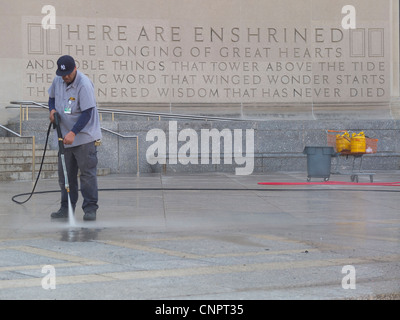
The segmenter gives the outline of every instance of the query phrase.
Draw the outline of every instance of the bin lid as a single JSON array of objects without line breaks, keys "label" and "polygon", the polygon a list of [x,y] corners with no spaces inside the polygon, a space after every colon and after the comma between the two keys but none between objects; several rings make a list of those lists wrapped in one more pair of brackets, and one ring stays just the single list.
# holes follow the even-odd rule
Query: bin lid
[{"label": "bin lid", "polygon": [[333,147],[329,146],[305,146],[304,151],[303,149],[303,154],[314,154],[318,151],[316,150],[320,151],[320,153],[327,155],[331,155],[335,154],[335,151]]}]

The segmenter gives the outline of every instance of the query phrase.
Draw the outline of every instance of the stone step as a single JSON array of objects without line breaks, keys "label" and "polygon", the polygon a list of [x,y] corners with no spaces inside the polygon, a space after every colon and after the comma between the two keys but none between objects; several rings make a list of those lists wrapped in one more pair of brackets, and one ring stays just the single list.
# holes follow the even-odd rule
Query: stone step
[{"label": "stone step", "polygon": [[[32,165],[30,164],[0,164],[0,172],[32,172]],[[49,164],[45,162],[42,166],[42,171],[55,171],[55,173],[58,169],[58,163]],[[41,164],[37,163],[36,165],[35,163],[35,172],[39,172]],[[98,170],[99,172],[99,169],[103,176],[106,172],[107,172],[105,168],[99,168]]]},{"label": "stone step", "polygon": [[[0,181],[14,181],[23,180],[30,181],[28,180],[34,181],[37,177],[38,171],[36,171],[34,177],[32,177],[32,172],[0,172]],[[42,170],[40,177],[40,179],[57,179],[58,175],[57,170],[53,171],[55,170],[50,171]],[[97,175],[100,176],[104,176],[110,174],[110,169],[108,168],[98,168],[97,171]]]},{"label": "stone step", "polygon": [[[32,139],[30,138],[8,137],[0,137],[0,151],[5,150],[5,151],[10,150],[32,150]],[[44,150],[44,146],[45,145],[36,143],[35,146],[35,150],[39,150],[42,151]],[[51,151],[58,151],[56,150],[50,150],[48,146],[46,152]]]},{"label": "stone step", "polygon": [[[32,164],[30,163],[26,163],[24,164],[0,164],[0,172],[31,172],[32,170]],[[49,171],[56,171],[58,167],[57,163],[50,164],[44,163],[42,167],[42,170]],[[35,169],[37,173],[40,168],[40,163],[35,163]]]},{"label": "stone step", "polygon": [[32,150],[32,144],[24,143],[13,144],[11,143],[0,143],[0,151],[20,150]]},{"label": "stone step", "polygon": [[11,144],[15,145],[20,144],[32,144],[32,138],[26,137],[21,137],[23,138],[17,137],[0,137],[0,144]]},{"label": "stone step", "polygon": [[[16,145],[10,144],[1,144],[0,142],[0,152],[24,151],[32,152],[32,145],[30,144],[14,144]],[[43,153],[44,149],[44,146],[40,145],[35,145],[35,152],[39,152]],[[48,148],[47,147],[46,154],[49,152],[50,153],[58,152],[58,150],[51,150]]]},{"label": "stone step", "polygon": [[[34,178],[32,176],[32,172],[0,172],[0,181],[14,181],[25,180],[29,181],[30,180],[32,181],[36,179],[37,175],[37,172]],[[56,178],[58,177],[57,172],[53,171],[42,171],[41,174],[40,179],[51,179]]]},{"label": "stone step", "polygon": [[[0,158],[0,165],[24,164],[32,164],[32,157],[4,157]],[[44,162],[46,164],[55,164],[59,161],[57,156],[47,156],[47,153]],[[35,164],[40,164],[42,161],[42,157],[35,157]]]},{"label": "stone step", "polygon": [[[31,149],[29,150],[11,150],[5,151],[7,150],[1,150],[0,153],[0,158],[20,157],[32,157],[32,151]],[[47,150],[46,153],[46,157],[51,156],[56,156],[58,155],[58,151],[54,150]],[[40,150],[36,149],[35,152],[35,157],[40,157],[40,159],[43,155],[43,150]]]},{"label": "stone step", "polygon": [[[26,153],[21,154],[21,152],[15,150],[7,153],[2,153],[2,157],[0,159],[25,159],[29,161],[30,163],[32,160],[32,153],[31,151]],[[45,156],[45,162],[49,162],[47,161],[53,162],[55,158],[56,160],[58,157],[58,152],[53,150],[47,150]],[[43,152],[39,151],[35,152],[35,162],[41,162],[43,157]],[[19,160],[21,161],[15,163],[21,163],[21,162],[25,163],[26,161]]]}]

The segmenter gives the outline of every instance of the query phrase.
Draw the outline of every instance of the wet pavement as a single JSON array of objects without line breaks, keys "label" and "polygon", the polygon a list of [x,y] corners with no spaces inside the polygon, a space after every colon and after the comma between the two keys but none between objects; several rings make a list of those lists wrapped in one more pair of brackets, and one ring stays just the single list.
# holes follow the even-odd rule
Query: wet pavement
[{"label": "wet pavement", "polygon": [[[0,182],[0,299],[144,299],[187,300],[344,299],[400,299],[400,186],[363,185],[370,178],[360,176],[360,184],[344,185],[259,185],[258,182],[306,182],[306,172],[239,175],[232,174],[114,175],[99,177],[100,203],[96,221],[88,222],[82,220],[81,197],[75,214],[77,223],[73,227],[66,221],[52,221],[49,214],[60,206],[57,180],[39,180],[36,192],[50,191],[34,195],[24,206],[10,201],[15,194],[28,193],[32,188],[32,182]],[[400,181],[400,171],[382,171],[375,174],[374,183]],[[349,176],[331,176],[331,180],[349,182]]]}]

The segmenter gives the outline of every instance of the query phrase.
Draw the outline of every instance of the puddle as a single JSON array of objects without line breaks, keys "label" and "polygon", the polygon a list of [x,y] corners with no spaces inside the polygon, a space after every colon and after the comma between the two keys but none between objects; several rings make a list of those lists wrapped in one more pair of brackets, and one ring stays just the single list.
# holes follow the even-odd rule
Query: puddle
[{"label": "puddle", "polygon": [[61,236],[60,240],[62,241],[71,242],[87,242],[92,241],[97,239],[99,232],[103,229],[97,228],[98,229],[82,228],[69,228],[71,229],[66,229],[61,231]]}]

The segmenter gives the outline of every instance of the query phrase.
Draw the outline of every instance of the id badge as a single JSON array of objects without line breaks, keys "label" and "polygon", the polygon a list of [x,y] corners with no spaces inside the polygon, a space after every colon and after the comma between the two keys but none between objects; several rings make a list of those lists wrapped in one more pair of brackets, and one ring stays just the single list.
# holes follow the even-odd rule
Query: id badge
[{"label": "id badge", "polygon": [[65,107],[64,108],[64,113],[67,114],[71,114],[72,107],[71,106],[73,101],[75,101],[75,98],[71,97],[70,97],[68,101],[68,105]]},{"label": "id badge", "polygon": [[67,114],[71,114],[71,106],[66,106],[64,109],[64,113]]}]

